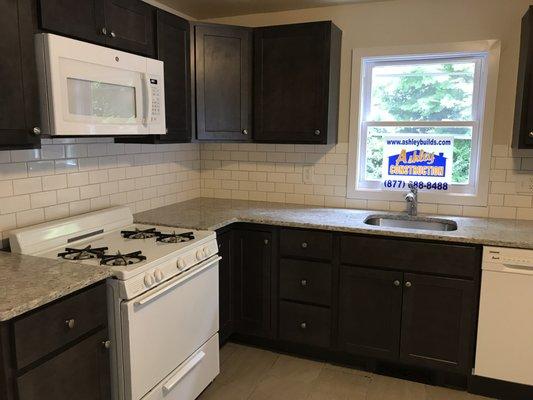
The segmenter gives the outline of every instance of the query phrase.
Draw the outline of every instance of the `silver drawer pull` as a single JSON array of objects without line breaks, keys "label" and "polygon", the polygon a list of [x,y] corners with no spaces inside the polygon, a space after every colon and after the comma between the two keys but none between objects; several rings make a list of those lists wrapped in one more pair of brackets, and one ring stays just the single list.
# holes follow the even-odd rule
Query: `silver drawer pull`
[{"label": "silver drawer pull", "polygon": [[302,279],[300,283],[301,283],[301,286],[305,286],[303,287],[307,286],[308,282],[306,279]]},{"label": "silver drawer pull", "polygon": [[302,329],[306,329],[307,327],[307,326],[306,322],[302,322],[300,325],[301,330]]},{"label": "silver drawer pull", "polygon": [[106,349],[109,349],[111,347],[111,343],[110,340],[107,340],[102,342],[102,346]]},{"label": "silver drawer pull", "polygon": [[398,286],[396,287],[400,286],[400,281],[399,280],[395,280],[394,282],[394,286]]},{"label": "silver drawer pull", "polygon": [[409,288],[412,286],[412,283],[408,281],[405,283],[405,285],[408,289]]},{"label": "silver drawer pull", "polygon": [[75,319],[69,319],[65,321],[65,325],[70,329],[73,329],[75,327],[75,323],[76,323]]},{"label": "silver drawer pull", "polygon": [[301,247],[305,249],[306,248],[308,247],[308,243],[306,242],[302,242]]}]

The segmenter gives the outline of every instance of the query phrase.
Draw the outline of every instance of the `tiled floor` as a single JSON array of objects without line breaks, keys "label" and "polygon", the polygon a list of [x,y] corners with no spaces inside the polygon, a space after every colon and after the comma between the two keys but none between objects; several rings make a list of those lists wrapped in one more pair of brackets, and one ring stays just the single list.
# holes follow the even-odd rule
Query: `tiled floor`
[{"label": "tiled floor", "polygon": [[199,400],[363,400],[482,400],[487,398],[473,395],[463,392],[377,375],[371,373],[293,357],[255,348],[228,343],[221,350],[221,373],[199,398]]}]

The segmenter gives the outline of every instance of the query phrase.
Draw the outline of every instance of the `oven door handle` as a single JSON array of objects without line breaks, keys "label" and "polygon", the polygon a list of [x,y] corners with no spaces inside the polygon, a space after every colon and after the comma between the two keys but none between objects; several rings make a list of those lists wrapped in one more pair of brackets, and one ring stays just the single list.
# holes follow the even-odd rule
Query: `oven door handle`
[{"label": "oven door handle", "polygon": [[206,354],[204,351],[200,351],[180,368],[173,377],[172,377],[164,384],[163,389],[164,393],[167,394],[189,373],[202,361]]},{"label": "oven door handle", "polygon": [[152,293],[150,293],[134,302],[134,305],[139,306],[143,305],[159,297],[165,293],[171,290],[175,287],[188,280],[196,276],[202,272],[210,267],[221,259],[221,257],[217,256],[215,258],[209,259],[198,265],[186,275],[177,279],[175,282],[171,283]]}]

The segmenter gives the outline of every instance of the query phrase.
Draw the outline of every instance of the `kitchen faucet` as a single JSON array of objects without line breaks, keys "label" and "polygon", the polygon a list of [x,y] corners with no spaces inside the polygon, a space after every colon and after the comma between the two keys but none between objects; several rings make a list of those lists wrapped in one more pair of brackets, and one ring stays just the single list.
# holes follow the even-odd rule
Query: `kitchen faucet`
[{"label": "kitchen faucet", "polygon": [[408,184],[408,188],[411,190],[405,195],[405,199],[408,204],[408,208],[407,212],[409,216],[414,217],[412,216],[417,216],[418,194],[418,190],[412,182]]}]

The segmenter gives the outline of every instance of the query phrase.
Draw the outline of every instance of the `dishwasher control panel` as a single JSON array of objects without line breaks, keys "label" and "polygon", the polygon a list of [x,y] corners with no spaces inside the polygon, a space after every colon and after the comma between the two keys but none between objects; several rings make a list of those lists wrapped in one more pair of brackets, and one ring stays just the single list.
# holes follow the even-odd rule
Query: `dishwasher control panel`
[{"label": "dishwasher control panel", "polygon": [[488,247],[484,247],[483,252],[483,263],[497,263],[513,265],[520,266],[529,267],[533,269],[533,250],[517,249],[510,248]]}]

